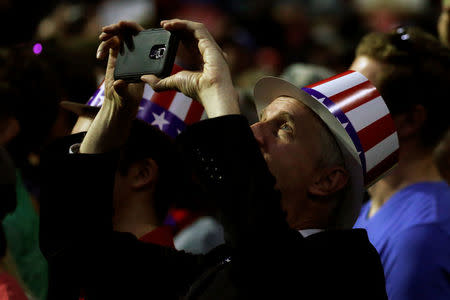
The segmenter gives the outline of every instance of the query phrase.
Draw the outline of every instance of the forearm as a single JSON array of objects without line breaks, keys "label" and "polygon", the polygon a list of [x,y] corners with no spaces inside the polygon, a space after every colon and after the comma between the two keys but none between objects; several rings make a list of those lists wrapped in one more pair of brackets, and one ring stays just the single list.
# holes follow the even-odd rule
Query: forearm
[{"label": "forearm", "polygon": [[207,88],[199,91],[199,99],[204,107],[207,114],[209,118],[211,118],[228,115],[235,114],[240,114],[240,110],[238,102],[238,94],[233,85],[228,67],[229,66],[225,66],[223,72],[217,81],[217,84],[213,85],[213,87]]},{"label": "forearm", "polygon": [[128,137],[132,122],[135,118],[138,110],[138,105],[130,101],[111,100],[105,98],[103,105],[95,118],[86,135],[80,147],[80,153],[94,154],[99,153],[105,153],[118,148],[123,145]]}]

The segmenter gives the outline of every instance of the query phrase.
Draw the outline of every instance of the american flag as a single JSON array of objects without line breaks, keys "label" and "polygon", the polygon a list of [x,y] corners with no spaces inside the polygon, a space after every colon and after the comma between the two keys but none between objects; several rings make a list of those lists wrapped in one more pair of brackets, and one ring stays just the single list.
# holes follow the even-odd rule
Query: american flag
[{"label": "american flag", "polygon": [[398,139],[395,127],[387,106],[379,93],[376,89],[362,74],[351,70],[308,86],[304,87],[303,90],[312,96],[325,106],[337,119],[345,129],[352,140],[358,152],[364,173],[365,186],[369,186],[386,172],[398,161],[399,149]]},{"label": "american flag", "polygon": [[[143,96],[140,105],[137,117],[157,127],[169,135],[175,137],[189,125],[207,117],[203,107],[199,102],[188,97],[181,93],[174,90],[162,92],[155,92],[149,85],[145,84]],[[86,104],[98,107],[102,105],[105,96],[104,83],[102,83]],[[181,66],[173,65],[172,75],[182,70]]]}]

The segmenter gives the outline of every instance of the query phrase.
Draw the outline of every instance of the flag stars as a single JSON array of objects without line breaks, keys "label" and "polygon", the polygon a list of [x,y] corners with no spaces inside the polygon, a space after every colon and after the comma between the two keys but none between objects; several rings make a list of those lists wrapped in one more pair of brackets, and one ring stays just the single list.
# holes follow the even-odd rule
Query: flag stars
[{"label": "flag stars", "polygon": [[318,98],[311,94],[312,97],[321,103],[324,103],[322,102],[326,99],[324,98],[326,97]]},{"label": "flag stars", "polygon": [[168,122],[165,118],[165,112],[163,112],[159,115],[153,112],[152,111],[153,118],[154,116],[154,121],[150,124],[153,125],[157,126],[161,129],[159,130],[163,130],[164,125],[169,124],[169,120]]}]

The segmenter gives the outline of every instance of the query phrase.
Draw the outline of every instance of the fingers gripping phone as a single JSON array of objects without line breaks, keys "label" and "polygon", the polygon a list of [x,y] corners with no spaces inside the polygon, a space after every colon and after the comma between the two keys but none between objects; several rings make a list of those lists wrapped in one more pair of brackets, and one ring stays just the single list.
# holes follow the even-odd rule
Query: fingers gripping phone
[{"label": "fingers gripping phone", "polygon": [[175,34],[161,28],[151,29],[142,31],[126,40],[122,43],[116,63],[114,74],[115,80],[122,79],[128,82],[140,82],[140,76],[148,74],[153,74],[161,78],[169,76],[171,72],[177,51],[179,39]]}]

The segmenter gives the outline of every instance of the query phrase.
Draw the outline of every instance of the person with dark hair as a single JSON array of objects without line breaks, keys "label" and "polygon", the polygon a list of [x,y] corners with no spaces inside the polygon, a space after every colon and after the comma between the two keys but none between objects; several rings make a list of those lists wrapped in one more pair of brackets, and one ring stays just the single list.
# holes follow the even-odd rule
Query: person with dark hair
[{"label": "person with dark hair", "polygon": [[[139,239],[151,241],[151,235],[157,234],[154,230],[157,226],[161,226],[167,215],[169,207],[176,199],[180,197],[178,189],[172,189],[173,182],[182,182],[182,163],[174,142],[167,134],[143,121],[136,119],[132,125],[129,136],[124,146],[121,150],[121,156],[119,160],[115,181],[114,211],[113,224],[115,230],[134,233]],[[166,226],[158,228],[161,237],[168,238],[157,243],[165,246],[174,247],[170,227]],[[133,203],[133,188],[142,189],[147,183],[152,189],[152,194],[141,196],[143,202]],[[142,176],[141,174],[148,176],[147,181],[143,181],[127,188],[127,184],[135,177]],[[141,234],[132,229],[135,225],[137,231],[142,230]],[[142,213],[142,221],[137,217]],[[147,224],[148,228],[142,225]],[[168,232],[163,235],[163,231]]]},{"label": "person with dark hair", "polygon": [[[88,208],[93,211],[107,211],[111,209],[111,223],[113,231],[131,233],[143,243],[150,243],[174,249],[172,227],[163,224],[171,204],[177,199],[181,197],[182,188],[172,188],[177,184],[181,186],[184,180],[183,166],[180,155],[173,139],[157,128],[139,119],[135,119],[131,124],[129,134],[124,144],[120,148],[112,193],[112,203],[106,204],[102,201],[91,202]],[[72,272],[65,272],[49,258],[49,263],[51,270],[49,294],[49,299],[60,299],[77,295],[83,297],[91,293],[90,288],[79,283],[79,278],[74,278]],[[68,234],[67,228],[61,227],[52,229],[51,234],[41,230],[41,244],[54,249],[64,244],[64,235]],[[64,107],[79,114],[79,119],[93,121],[99,108],[85,107],[76,103],[64,101]],[[60,208],[53,203],[49,205],[44,201],[42,205],[44,216],[41,226],[45,228],[48,221],[48,215],[67,218],[77,218],[77,211],[68,212],[72,215],[59,215],[56,210]],[[65,138],[74,144],[68,150],[73,154],[78,154],[80,145],[86,133],[77,131],[77,125],[72,132],[74,134]],[[100,223],[104,221],[100,216],[96,223]],[[47,253],[47,248],[43,246],[43,252]],[[90,125],[85,127],[80,129],[86,130]],[[52,217],[52,222],[57,220]]]},{"label": "person with dark hair", "polygon": [[[0,134],[3,145],[13,160],[18,172],[16,187],[17,191],[17,209],[5,218],[3,225],[10,252],[17,265],[17,270],[24,282],[30,290],[32,296],[38,299],[45,299],[47,295],[48,274],[47,263],[40,251],[38,243],[39,211],[39,203],[38,199],[40,174],[39,173],[39,155],[43,145],[47,142],[58,114],[58,97],[62,95],[59,76],[45,58],[33,54],[31,44],[24,44],[0,49],[0,111],[0,123],[3,129]],[[29,78],[26,84],[23,78]],[[41,111],[37,115],[36,111]]]},{"label": "person with dark hair", "polygon": [[366,228],[370,240],[379,252],[384,267],[388,299],[448,299],[450,295],[450,200],[450,188],[441,176],[433,160],[433,150],[449,127],[445,100],[450,91],[450,51],[431,35],[417,28],[401,28],[389,33],[370,33],[363,38],[357,47],[356,56],[351,68],[362,73],[371,80],[380,91],[393,115],[393,121],[397,129],[400,145],[398,166],[387,176],[376,183],[369,190],[371,199],[362,209],[355,228]]},{"label": "person with dark hair", "polygon": [[[46,157],[45,200],[41,230],[41,246],[49,261],[58,266],[60,272],[71,272],[73,278],[80,278],[72,286],[86,286],[90,299],[141,299],[145,297],[159,299],[268,299],[302,298],[327,299],[331,298],[356,299],[386,299],[382,267],[377,253],[368,240],[365,231],[351,229],[360,208],[365,181],[370,182],[382,175],[391,164],[379,165],[381,156],[395,150],[398,144],[395,137],[378,146],[386,151],[374,158],[357,152],[353,139],[348,131],[357,120],[349,115],[346,123],[341,123],[345,115],[338,118],[321,102],[335,94],[347,99],[341,93],[363,81],[372,92],[376,89],[359,73],[350,71],[303,89],[276,78],[265,78],[254,88],[261,120],[250,128],[245,118],[240,115],[236,91],[232,83],[229,69],[222,52],[203,24],[176,19],[161,22],[163,29],[180,32],[191,51],[203,61],[201,71],[182,71],[161,80],[150,74],[140,78],[158,91],[176,89],[202,102],[210,119],[191,125],[176,139],[186,163],[192,170],[192,184],[185,189],[174,177],[171,188],[184,192],[197,191],[216,205],[225,233],[225,244],[204,255],[193,255],[156,245],[142,243],[130,234],[113,231],[108,211],[98,209],[92,202],[101,202],[107,207],[116,168],[120,161],[117,151],[126,142],[132,121],[135,117],[142,99],[143,83],[129,83],[114,79],[114,69],[122,36],[137,34],[142,28],[135,23],[123,22],[104,27],[97,57],[109,57],[105,80],[105,101],[80,146],[78,154],[67,154],[72,141],[66,139],[54,145]],[[370,111],[365,111],[362,118],[371,116]],[[52,245],[53,239],[59,239],[57,247]],[[54,230],[58,225],[66,234]],[[370,132],[379,139],[378,132]],[[82,223],[76,221],[82,215]]]}]

